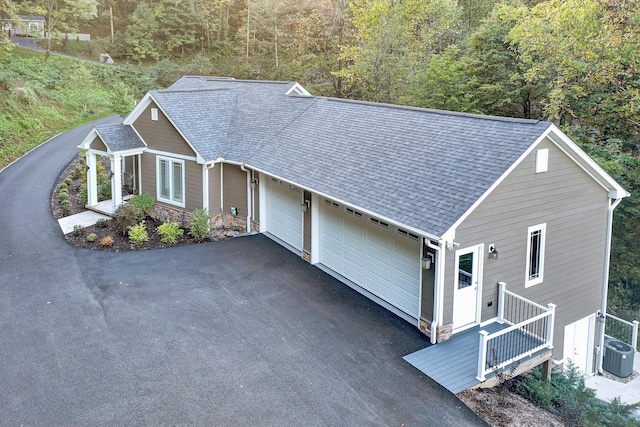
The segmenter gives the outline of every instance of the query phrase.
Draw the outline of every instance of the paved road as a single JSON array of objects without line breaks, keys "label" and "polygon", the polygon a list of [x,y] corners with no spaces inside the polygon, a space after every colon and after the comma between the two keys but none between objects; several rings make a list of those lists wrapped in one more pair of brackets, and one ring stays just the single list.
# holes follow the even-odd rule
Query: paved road
[{"label": "paved road", "polygon": [[456,398],[400,358],[426,345],[428,341],[414,328],[308,264],[263,236],[242,237],[227,241],[160,250],[118,254],[84,250],[67,245],[50,211],[50,196],[56,176],[76,152],[75,146],[87,130],[86,126],[58,136],[0,172],[0,425],[16,426],[91,425],[342,426],[472,426],[485,424]]}]

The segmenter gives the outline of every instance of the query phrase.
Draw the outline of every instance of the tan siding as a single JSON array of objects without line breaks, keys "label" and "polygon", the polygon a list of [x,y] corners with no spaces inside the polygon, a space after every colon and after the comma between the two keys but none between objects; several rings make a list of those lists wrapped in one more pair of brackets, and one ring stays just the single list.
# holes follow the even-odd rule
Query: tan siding
[{"label": "tan siding", "polygon": [[224,196],[223,211],[227,213],[231,213],[231,207],[237,207],[238,216],[247,217],[247,183],[246,172],[242,171],[239,166],[227,164],[223,164],[223,183],[224,189],[223,194]]},{"label": "tan siding", "polygon": [[90,145],[90,148],[101,151],[106,152],[108,151],[107,148],[103,142],[100,138],[96,136]]},{"label": "tan siding", "polygon": [[[490,260],[485,252],[484,260],[482,306],[482,321],[487,320],[497,315],[497,282],[505,281],[509,290],[543,305],[553,303],[558,305],[554,335],[556,344],[563,342],[564,326],[595,312],[601,306],[601,290],[602,286],[608,199],[606,191],[583,171],[552,143],[543,140],[539,148],[549,148],[549,172],[535,174],[535,151],[529,155],[457,229],[456,240],[462,248],[484,243],[486,248],[493,242],[499,251],[499,260]],[[547,223],[545,248],[544,283],[524,288],[528,226]],[[451,322],[453,302],[454,259],[456,251],[446,251],[447,261],[445,280],[445,323]],[[562,358],[562,345],[555,345],[554,358]]]},{"label": "tan siding", "polygon": [[195,153],[184,139],[162,112],[159,108],[158,111],[158,121],[151,121],[151,108],[158,108],[153,101],[136,120],[133,126],[147,144],[149,149],[157,150],[189,156],[195,156]]},{"label": "tan siding", "polygon": [[[190,211],[201,208],[203,203],[202,194],[202,166],[194,161],[185,161],[185,210]],[[156,155],[149,153],[142,153],[142,191],[151,194],[157,201],[156,174]],[[167,203],[166,205],[175,209],[181,209],[178,207]],[[158,201],[157,203],[165,204]]]},{"label": "tan siding", "polygon": [[220,204],[221,196],[221,189],[220,185],[221,181],[221,164],[216,164],[213,169],[209,169],[209,211],[211,215],[216,215],[221,213],[221,202]]},{"label": "tan siding", "polygon": [[191,212],[196,209],[201,209],[203,205],[202,169],[202,165],[194,161],[185,161],[185,185],[186,201],[185,206],[186,210]]}]

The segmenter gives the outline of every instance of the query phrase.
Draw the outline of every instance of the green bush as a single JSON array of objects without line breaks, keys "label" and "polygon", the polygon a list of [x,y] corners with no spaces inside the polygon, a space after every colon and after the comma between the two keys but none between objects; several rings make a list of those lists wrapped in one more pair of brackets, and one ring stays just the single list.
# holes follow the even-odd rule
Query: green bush
[{"label": "green bush", "polygon": [[124,203],[117,209],[113,216],[113,219],[125,235],[129,228],[139,223],[145,216],[144,212],[132,204],[128,203]]},{"label": "green bush", "polygon": [[65,200],[68,200],[68,192],[65,188],[65,190],[60,190],[60,192],[58,194],[58,198],[61,202]]},{"label": "green bush", "polygon": [[68,184],[67,184],[64,182],[60,184],[59,189],[61,193],[64,189],[64,191],[68,191]]},{"label": "green bush", "polygon": [[96,227],[101,228],[105,228],[109,225],[108,224],[109,219],[105,218],[99,218],[96,222]]},{"label": "green bush", "polygon": [[94,233],[89,233],[86,238],[87,242],[93,242],[97,239],[97,235]]},{"label": "green bush", "polygon": [[68,177],[64,180],[64,184],[67,184],[65,185],[70,186],[73,182],[73,180],[70,176]]},{"label": "green bush", "polygon": [[152,208],[155,202],[154,198],[148,193],[142,193],[144,194],[135,195],[129,199],[129,203],[135,206],[139,209],[143,211],[147,215],[149,215]]},{"label": "green bush", "polygon": [[639,408],[640,404],[626,405],[615,399],[610,403],[600,401],[596,396],[595,390],[586,387],[584,379],[579,370],[570,365],[567,370],[559,369],[554,370],[550,381],[542,381],[540,368],[536,368],[520,385],[520,393],[540,406],[547,409],[553,408],[560,416],[567,426],[604,427],[624,427],[639,426],[638,421],[632,413]]},{"label": "green bush", "polygon": [[63,216],[68,216],[70,213],[71,212],[70,203],[68,199],[66,199],[61,201],[61,205]]},{"label": "green bush", "polygon": [[87,183],[85,182],[80,185],[80,193],[79,197],[82,203],[85,205],[88,203],[88,196]]},{"label": "green bush", "polygon": [[209,237],[209,223],[211,218],[206,209],[197,209],[192,213],[191,224],[189,234],[197,241],[203,241]]},{"label": "green bush", "polygon": [[128,235],[131,243],[138,245],[143,243],[148,242],[149,238],[147,230],[146,229],[145,222],[143,219],[139,224],[129,227]]},{"label": "green bush", "polygon": [[183,236],[183,230],[179,228],[178,222],[165,222],[157,228],[158,233],[162,236],[160,240],[164,243],[176,243],[178,237]]},{"label": "green bush", "polygon": [[74,225],[72,234],[75,236],[79,236],[84,233],[84,231],[85,227],[82,225]]},{"label": "green bush", "polygon": [[98,197],[99,201],[107,200],[111,199],[112,195],[111,179],[106,179],[108,180],[101,181],[99,185],[98,186]]}]

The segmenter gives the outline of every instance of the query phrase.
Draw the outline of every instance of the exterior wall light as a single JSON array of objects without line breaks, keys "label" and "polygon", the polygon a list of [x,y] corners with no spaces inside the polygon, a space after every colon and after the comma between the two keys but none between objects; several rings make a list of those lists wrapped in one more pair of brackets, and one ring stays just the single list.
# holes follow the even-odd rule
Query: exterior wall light
[{"label": "exterior wall light", "polygon": [[497,260],[498,259],[498,255],[499,253],[494,244],[490,244],[492,245],[489,245],[489,249],[488,254],[489,252],[489,258],[493,260]]}]

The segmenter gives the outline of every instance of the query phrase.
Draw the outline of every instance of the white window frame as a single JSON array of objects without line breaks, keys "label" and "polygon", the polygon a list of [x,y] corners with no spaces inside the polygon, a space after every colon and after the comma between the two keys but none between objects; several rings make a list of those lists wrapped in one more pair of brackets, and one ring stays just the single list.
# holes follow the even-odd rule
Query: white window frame
[{"label": "white window frame", "polygon": [[151,120],[154,121],[158,121],[158,108],[156,108],[152,107],[150,111],[151,111]]},{"label": "white window frame", "polygon": [[[157,189],[156,200],[184,208],[186,205],[185,178],[185,160],[161,156],[156,156],[156,191]],[[162,160],[169,163],[169,167],[170,171],[169,176],[169,198],[164,197],[162,194],[161,178],[162,180],[160,164]],[[175,200],[174,187],[174,177],[173,172],[174,164],[179,164],[181,168],[182,197],[182,201]]]},{"label": "white window frame", "polygon": [[[544,223],[529,227],[528,226],[527,239],[526,264],[525,277],[525,287],[532,286],[543,282],[545,258],[546,234],[546,223]],[[530,274],[532,250],[532,246],[531,243],[533,234],[539,232],[541,237],[541,241],[539,245],[538,252],[539,257],[537,274],[533,275]]]},{"label": "white window frame", "polygon": [[549,148],[543,149],[538,149],[536,153],[536,168],[535,173],[543,173],[548,171],[549,155]]}]

